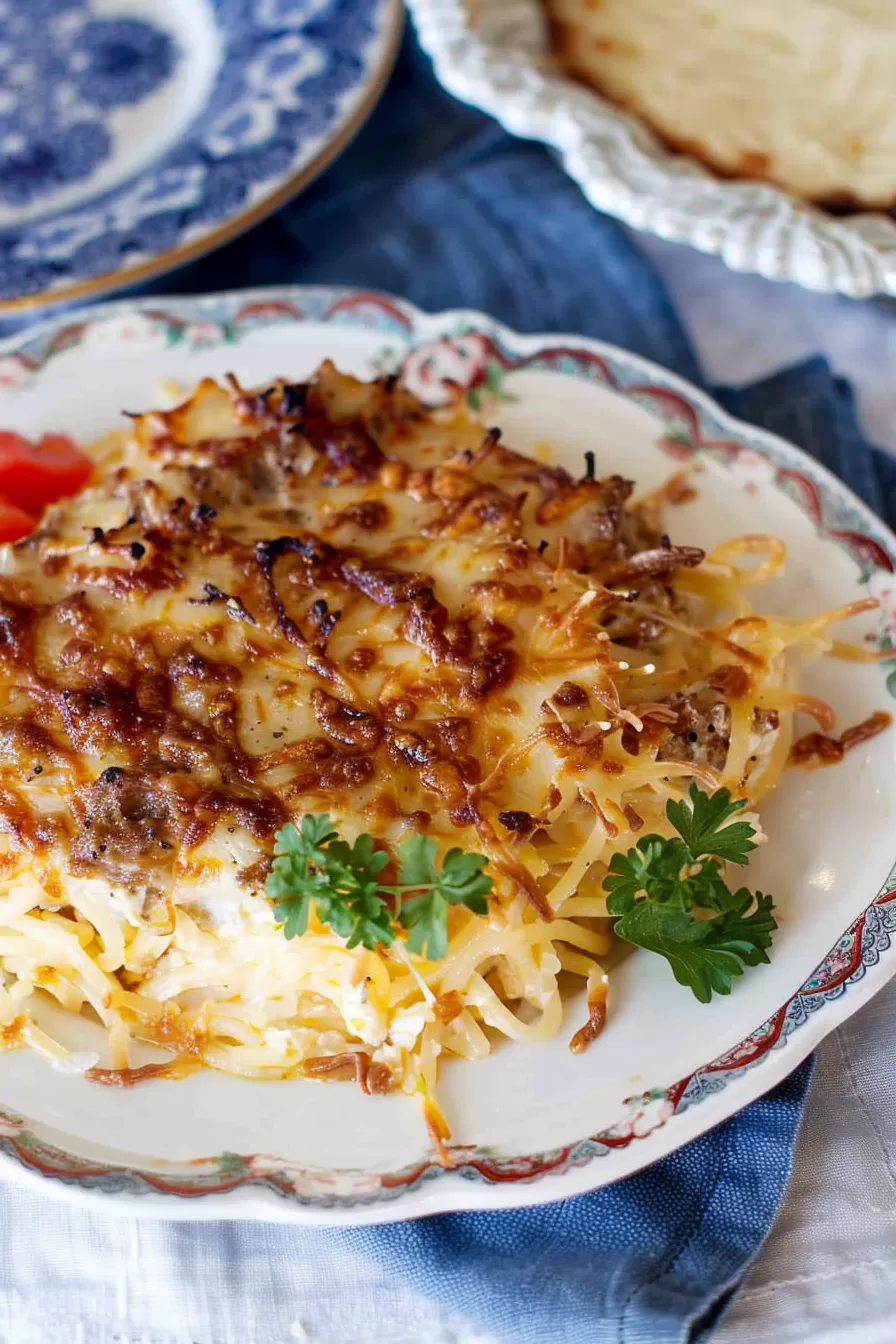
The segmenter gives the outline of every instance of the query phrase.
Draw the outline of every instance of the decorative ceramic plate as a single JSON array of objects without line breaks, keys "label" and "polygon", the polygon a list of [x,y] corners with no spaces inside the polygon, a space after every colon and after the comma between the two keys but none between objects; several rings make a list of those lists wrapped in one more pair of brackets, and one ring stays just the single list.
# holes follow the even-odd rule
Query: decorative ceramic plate
[{"label": "decorative ceramic plate", "polygon": [[550,57],[547,28],[541,0],[407,0],[422,43],[433,59],[439,79],[455,96],[492,114],[513,134],[543,142],[558,151],[567,170],[595,206],[637,228],[720,255],[733,269],[757,272],[767,278],[793,281],[811,289],[839,291],[854,298],[896,293],[896,220],[887,214],[870,212],[839,219],[764,183],[717,179],[685,155],[672,155],[639,121],[557,71]]},{"label": "decorative ceramic plate", "polygon": [[[356,1088],[293,1080],[263,1084],[207,1072],[122,1092],[61,1074],[28,1050],[0,1055],[0,1148],[3,1176],[43,1177],[43,1187],[145,1215],[273,1218],[336,1223],[372,1222],[463,1208],[496,1208],[555,1200],[614,1181],[671,1152],[770,1089],[896,972],[896,838],[896,732],[871,739],[833,770],[791,771],[762,813],[769,839],[747,880],[776,895],[781,926],[770,963],[738,981],[731,996],[704,1006],[674,983],[663,960],[637,952],[614,973],[612,1014],[601,1040],[580,1058],[568,1052],[568,1032],[539,1045],[509,1044],[481,1063],[448,1063],[438,1093],[456,1139],[454,1172],[434,1161],[416,1105],[404,1096],[366,1097]],[[896,538],[831,475],[789,444],[729,418],[704,395],[662,369],[607,345],[574,336],[521,336],[472,311],[427,315],[377,294],[297,288],[103,307],[40,327],[0,348],[0,425],[30,434],[63,428],[85,442],[119,421],[120,408],[158,404],[162,380],[175,379],[185,392],[201,376],[234,370],[243,383],[307,376],[325,355],[360,376],[399,370],[412,390],[437,402],[448,378],[466,388],[469,401],[524,451],[546,451],[578,473],[585,447],[595,450],[600,472],[620,471],[649,489],[687,461],[695,463],[699,494],[670,518],[676,539],[705,545],[760,528],[785,538],[790,559],[768,603],[798,616],[873,593],[881,600],[880,618],[858,634],[895,650],[891,664],[812,663],[803,676],[804,689],[833,703],[844,723],[859,721],[896,695]],[[91,1023],[77,1021],[71,1044],[91,1048]],[[583,1018],[584,1005],[572,1004],[569,1021]]]},{"label": "decorative ceramic plate", "polygon": [[401,30],[401,0],[71,0],[0,0],[0,312],[100,294],[147,279],[222,244],[281,205],[322,170],[358,129],[380,93],[392,64]]}]

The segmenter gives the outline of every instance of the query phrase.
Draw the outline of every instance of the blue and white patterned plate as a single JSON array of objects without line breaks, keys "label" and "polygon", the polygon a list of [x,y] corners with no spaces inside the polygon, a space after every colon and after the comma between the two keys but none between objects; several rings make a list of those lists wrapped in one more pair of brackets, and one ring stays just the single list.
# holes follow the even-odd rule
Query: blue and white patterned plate
[{"label": "blue and white patterned plate", "polygon": [[149,278],[218,245],[248,227],[310,181],[344,145],[372,107],[391,66],[401,29],[401,0],[27,0],[0,0],[0,312],[93,295]]}]

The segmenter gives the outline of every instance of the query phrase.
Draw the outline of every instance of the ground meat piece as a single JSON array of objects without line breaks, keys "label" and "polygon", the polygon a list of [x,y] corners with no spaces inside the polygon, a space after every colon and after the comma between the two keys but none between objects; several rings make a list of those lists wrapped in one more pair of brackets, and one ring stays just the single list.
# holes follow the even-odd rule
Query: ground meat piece
[{"label": "ground meat piece", "polygon": [[350,423],[335,423],[323,416],[306,421],[306,434],[309,440],[325,456],[327,464],[321,480],[326,485],[374,480],[386,458],[362,422]]},{"label": "ground meat piece", "polygon": [[649,649],[657,644],[662,637],[666,628],[663,622],[651,617],[634,617],[624,610],[615,618],[612,613],[605,619],[604,623],[614,643],[627,648],[636,649]]},{"label": "ground meat piece", "polygon": [[602,619],[602,623],[614,643],[628,648],[650,650],[663,642],[667,636],[667,626],[659,615],[645,615],[642,610],[645,605],[655,609],[659,613],[666,612],[675,613],[677,609],[674,594],[663,579],[647,578],[637,584],[638,605],[622,600],[610,607]]},{"label": "ground meat piece", "polygon": [[728,750],[730,727],[730,708],[713,688],[707,687],[694,692],[673,694],[667,703],[678,712],[678,719],[672,726],[672,733],[659,752],[658,759],[671,759],[704,763],[717,770],[724,768]]},{"label": "ground meat piece", "polygon": [[583,708],[589,705],[589,699],[587,691],[577,683],[570,681],[565,681],[555,692],[553,697],[555,704],[561,707]]},{"label": "ground meat piece", "polygon": [[589,510],[583,516],[584,530],[589,541],[615,541],[623,505],[633,491],[633,483],[616,475],[601,480],[585,479],[574,481],[563,469],[534,466],[523,478],[535,482],[544,496],[536,511],[536,520],[540,525],[565,521],[580,510]]},{"label": "ground meat piece", "polygon": [[753,729],[758,733],[763,734],[774,731],[779,727],[779,715],[777,711],[773,710],[765,710],[757,707],[754,711],[752,722]]},{"label": "ground meat piece", "polygon": [[135,774],[119,767],[110,767],[101,774],[88,791],[84,823],[72,846],[71,867],[76,874],[99,872],[113,881],[130,882],[148,867],[157,870],[171,864],[181,835],[183,819],[179,816],[171,793],[163,788],[159,778],[145,773]]},{"label": "ground meat piece", "polygon": [[[262,500],[275,501],[280,489],[289,482],[288,463],[282,459],[278,444],[265,434],[242,439],[208,440],[202,444],[210,460],[204,465],[189,464],[185,466],[191,494],[200,497],[207,510],[216,511],[230,504],[250,504]],[[170,536],[195,531],[208,520],[183,510],[175,514],[162,505],[148,515],[138,499],[135,506],[138,524],[156,527]]]},{"label": "ground meat piece", "polygon": [[601,481],[602,490],[599,509],[589,521],[588,532],[588,541],[610,541],[619,539],[626,516],[623,506],[630,497],[634,488],[633,482],[619,476],[615,475]]}]

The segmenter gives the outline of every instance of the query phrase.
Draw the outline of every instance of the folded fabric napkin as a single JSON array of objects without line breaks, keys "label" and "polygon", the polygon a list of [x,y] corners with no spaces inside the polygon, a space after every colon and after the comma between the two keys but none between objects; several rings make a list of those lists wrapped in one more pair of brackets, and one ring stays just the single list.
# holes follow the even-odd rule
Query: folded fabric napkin
[{"label": "folded fabric napkin", "polygon": [[[601,1191],[528,1211],[450,1215],[380,1228],[325,1230],[237,1223],[141,1224],[53,1203],[43,1195],[6,1186],[0,1251],[0,1335],[16,1344],[40,1344],[53,1337],[88,1344],[275,1344],[304,1339],[323,1344],[473,1341],[521,1344],[574,1341],[656,1344],[704,1337],[770,1228],[787,1181],[811,1069],[807,1063],[772,1093],[689,1146],[637,1175]],[[462,306],[483,309],[522,331],[564,331],[606,338],[701,382],[700,369],[660,283],[618,225],[594,212],[543,148],[516,141],[442,93],[412,39],[407,40],[388,95],[353,146],[310,191],[243,239],[150,288],[153,293],[191,292],[282,282],[338,283],[391,290],[429,309]],[[749,388],[716,392],[736,414],[792,439],[825,462],[883,515],[896,518],[896,464],[862,440],[847,388],[818,359]]]}]

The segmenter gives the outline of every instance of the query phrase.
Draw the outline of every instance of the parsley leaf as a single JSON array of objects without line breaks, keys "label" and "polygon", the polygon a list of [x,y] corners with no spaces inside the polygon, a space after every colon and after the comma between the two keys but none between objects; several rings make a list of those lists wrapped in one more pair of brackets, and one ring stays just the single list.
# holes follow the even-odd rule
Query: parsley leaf
[{"label": "parsley leaf", "polygon": [[284,921],[286,938],[298,937],[306,931],[313,898],[317,890],[323,897],[326,884],[316,866],[326,861],[322,846],[337,835],[330,825],[329,817],[305,816],[300,832],[291,822],[276,835],[275,859],[265,887],[266,893],[276,901],[275,912],[277,918]]},{"label": "parsley leaf", "polygon": [[771,897],[756,893],[756,910],[744,919],[744,914],[754,902],[753,894],[741,888],[737,907],[713,919],[696,920],[679,909],[648,900],[637,902],[628,913],[615,923],[614,932],[626,941],[664,956],[669,962],[676,980],[691,989],[701,1002],[709,1002],[713,992],[730,993],[732,979],[742,974],[745,967],[769,961],[764,949],[771,944],[771,931],[776,928]]},{"label": "parsley leaf", "polygon": [[435,869],[435,857],[439,846],[432,837],[411,834],[399,846],[400,867],[399,874],[401,886],[395,889],[399,894],[408,889],[424,888],[422,893],[404,900],[399,916],[402,926],[408,930],[407,949],[426,956],[430,960],[439,960],[447,954],[447,905],[464,904],[476,914],[487,914],[487,897],[493,886],[492,879],[482,872],[488,860],[480,854],[465,853],[458,848],[452,849],[446,854],[440,874]]},{"label": "parsley leaf", "polygon": [[[376,847],[371,835],[360,835],[351,846],[334,829],[328,816],[306,815],[299,830],[291,822],[276,835],[274,862],[264,890],[275,901],[274,912],[288,939],[305,934],[313,905],[317,918],[346,940],[347,947],[389,945],[395,940],[394,918],[408,930],[408,950],[423,953],[433,961],[447,953],[447,909],[450,904],[464,904],[477,914],[487,914],[487,896],[494,883],[483,871],[487,858],[455,848],[446,854],[440,873],[435,866],[438,844],[432,837],[408,836],[398,848],[400,886],[381,886],[380,875],[389,862],[389,853]],[[394,914],[388,898],[395,902]]]},{"label": "parsley leaf", "polygon": [[281,829],[276,838],[274,863],[265,885],[266,893],[275,900],[274,917],[284,922],[284,934],[288,939],[305,934],[313,902],[319,920],[328,925],[352,947],[360,944],[372,949],[377,943],[390,944],[394,939],[390,910],[380,891],[378,876],[390,859],[385,851],[375,850],[371,836],[361,835],[351,847],[331,826],[329,815],[303,817],[301,832],[291,823]]},{"label": "parsley leaf", "polygon": [[667,817],[681,838],[646,835],[626,855],[614,854],[603,882],[609,914],[617,916],[613,931],[622,939],[667,958],[677,981],[690,988],[701,1002],[709,1002],[713,992],[729,994],[733,978],[742,974],[745,967],[769,961],[766,953],[777,925],[771,897],[742,888],[732,893],[725,880],[723,862],[746,864],[746,855],[756,847],[754,828],[747,822],[730,822],[730,818],[745,805],[741,799],[733,802],[727,789],[708,796],[692,784],[687,799],[667,803]]},{"label": "parsley leaf", "polygon": [[625,855],[617,854],[612,857],[603,885],[609,896],[607,906],[610,914],[623,915],[631,909],[637,899],[646,894],[648,899],[665,903],[673,900],[685,908],[686,888],[681,875],[690,863],[690,853],[682,841],[668,840],[654,834],[640,838],[636,847]]},{"label": "parsley leaf", "polygon": [[710,855],[726,861],[743,865],[748,861],[746,855],[757,847],[751,836],[756,832],[748,822],[738,822],[723,826],[727,819],[746,806],[744,799],[732,801],[728,789],[721,789],[710,796],[691,783],[687,800],[669,801],[666,808],[667,818],[678,832],[693,856]]},{"label": "parsley leaf", "polygon": [[418,834],[407,836],[399,847],[400,866],[399,871],[400,883],[409,886],[426,886],[433,885],[437,879],[435,860],[438,848],[435,839]]}]

